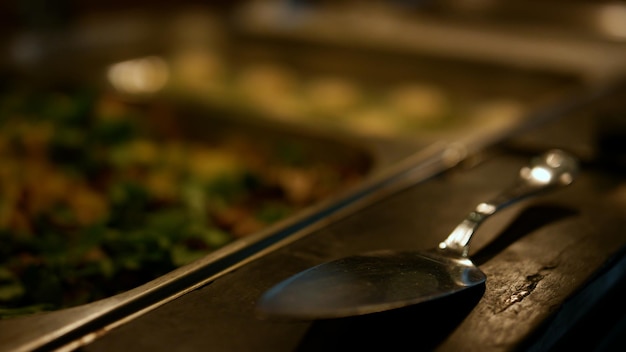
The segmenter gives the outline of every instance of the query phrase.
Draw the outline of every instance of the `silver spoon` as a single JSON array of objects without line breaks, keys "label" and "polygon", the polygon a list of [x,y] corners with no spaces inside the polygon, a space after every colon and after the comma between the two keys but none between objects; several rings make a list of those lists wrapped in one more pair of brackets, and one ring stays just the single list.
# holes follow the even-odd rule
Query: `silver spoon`
[{"label": "silver spoon", "polygon": [[560,150],[551,150],[540,156],[533,158],[530,164],[521,169],[517,182],[493,200],[478,204],[438,247],[424,251],[398,251],[384,250],[346,257],[321,264],[301,272],[277,284],[262,295],[257,305],[257,314],[263,318],[282,318],[302,320],[310,320],[336,318],[374,313],[407,306],[443,297],[485,283],[486,275],[468,258],[469,244],[472,236],[481,223],[496,212],[520,200],[543,191],[569,185],[578,172],[578,162],[574,157]]}]

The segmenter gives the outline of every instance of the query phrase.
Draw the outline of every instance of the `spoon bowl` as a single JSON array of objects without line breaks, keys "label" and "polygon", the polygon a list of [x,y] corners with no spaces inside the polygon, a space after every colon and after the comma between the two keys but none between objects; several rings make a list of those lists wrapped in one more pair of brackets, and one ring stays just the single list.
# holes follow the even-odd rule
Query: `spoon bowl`
[{"label": "spoon bowl", "polygon": [[402,251],[382,250],[341,258],[315,266],[292,276],[272,287],[262,295],[257,305],[257,313],[264,318],[283,318],[305,320],[328,319],[367,314],[408,306],[443,297],[484,283],[487,277],[468,257],[470,239],[482,222],[500,210],[520,200],[539,193],[571,184],[578,172],[578,162],[574,157],[561,150],[552,150],[532,159],[530,164],[521,168],[517,182],[491,201],[478,204],[438,247],[423,251]]}]

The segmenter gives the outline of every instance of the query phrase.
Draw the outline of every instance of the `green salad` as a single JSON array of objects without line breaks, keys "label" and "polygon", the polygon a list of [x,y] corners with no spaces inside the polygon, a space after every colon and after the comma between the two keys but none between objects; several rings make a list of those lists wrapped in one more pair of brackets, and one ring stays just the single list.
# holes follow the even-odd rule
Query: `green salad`
[{"label": "green salad", "polygon": [[0,318],[58,309],[87,303],[131,289],[201,257],[239,237],[253,233],[359,180],[360,172],[350,166],[311,160],[295,146],[259,146],[248,138],[230,138],[217,141],[187,140],[178,122],[182,118],[173,110],[126,103],[109,94],[83,87],[52,91],[0,91]]}]

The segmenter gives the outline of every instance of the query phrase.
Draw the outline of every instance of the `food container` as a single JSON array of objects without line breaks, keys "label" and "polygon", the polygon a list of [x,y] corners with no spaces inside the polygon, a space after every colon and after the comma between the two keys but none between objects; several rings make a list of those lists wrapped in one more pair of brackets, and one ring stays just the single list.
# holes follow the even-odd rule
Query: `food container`
[{"label": "food container", "polygon": [[[206,225],[206,207],[223,210],[211,218],[211,224],[223,224],[219,229],[191,225],[179,218],[166,233],[178,236],[189,231],[184,248],[175,245],[164,233],[146,237],[147,228],[127,217],[125,225],[104,233],[110,244],[81,254],[97,270],[108,273],[121,266],[141,275],[144,280],[91,301],[61,306],[57,310],[1,319],[2,350],[26,350],[61,346],[108,329],[205,284],[283,242],[308,234],[307,229],[321,226],[383,195],[408,174],[423,180],[449,168],[470,155],[517,132],[550,119],[610,91],[613,82],[606,79],[606,65],[554,67],[559,58],[549,57],[524,65],[485,54],[468,56],[455,36],[447,37],[448,50],[401,50],[380,46],[347,45],[343,42],[282,36],[245,26],[210,11],[196,10],[178,13],[142,13],[120,16],[88,16],[70,26],[51,31],[18,33],[5,43],[8,53],[3,65],[6,101],[23,101],[12,95],[22,87],[37,87],[43,105],[24,104],[34,116],[47,115],[70,119],[51,123],[53,132],[63,132],[64,138],[53,145],[61,151],[56,160],[72,170],[75,156],[93,177],[107,186],[106,200],[114,204],[103,213],[116,211],[116,200],[132,202],[145,197],[145,192],[122,187],[121,191],[107,183],[118,174],[97,168],[105,161],[114,165],[137,162],[127,178],[163,196],[134,214],[148,223],[163,223],[171,213],[159,213],[170,191],[182,195],[186,210],[184,219]],[[65,195],[81,195],[93,178],[82,175],[53,200],[70,204],[70,221],[63,213],[50,216],[57,230],[75,231],[77,225],[92,224],[98,205],[80,216],[86,202],[66,200]],[[164,168],[174,180],[136,178],[181,147],[189,153],[182,156],[186,168],[179,174],[210,178],[211,182],[199,184],[171,174],[172,164]],[[9,152],[8,163],[17,163],[33,144],[35,158],[49,131],[37,124],[24,126],[16,119],[13,136],[22,141],[29,136],[44,136],[38,141],[20,144],[21,152]],[[174,264],[148,274],[130,258],[142,251],[147,257],[165,247],[165,255]],[[240,206],[228,207],[225,199],[202,193],[218,183],[220,195],[252,192],[259,196]],[[156,139],[128,137],[128,115]],[[121,135],[131,138],[119,144],[132,149],[109,153],[108,145],[98,144],[100,137],[116,145]],[[106,122],[102,126],[79,120],[81,107]],[[31,240],[47,236],[33,230],[34,219],[26,219],[24,227]],[[106,257],[114,244],[126,250],[119,260]],[[237,172],[234,179],[213,178],[215,169]],[[88,104],[72,95],[87,91],[93,99]],[[23,269],[7,274],[7,279],[19,279]],[[38,185],[39,173],[31,172],[29,182]],[[57,89],[70,86],[79,88],[61,93]],[[100,283],[85,291],[91,292],[107,285]],[[51,171],[35,163],[33,170]],[[288,163],[274,167],[276,158]],[[163,263],[144,261],[155,268]],[[69,256],[57,253],[61,263]],[[34,281],[41,282],[45,275],[39,274]],[[43,261],[29,254],[27,260]],[[260,212],[267,221],[261,225]]]}]

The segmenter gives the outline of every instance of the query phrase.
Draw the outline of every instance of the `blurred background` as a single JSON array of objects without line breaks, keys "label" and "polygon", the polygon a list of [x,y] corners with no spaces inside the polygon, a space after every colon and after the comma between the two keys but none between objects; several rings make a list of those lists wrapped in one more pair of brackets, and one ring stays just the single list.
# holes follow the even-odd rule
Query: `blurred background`
[{"label": "blurred background", "polygon": [[[353,133],[370,138],[394,138],[415,139],[416,132],[424,139],[458,138],[474,126],[500,131],[518,123],[542,99],[578,84],[604,85],[621,77],[626,37],[624,6],[620,3],[580,1],[503,1],[475,0],[417,1],[182,1],[178,2],[118,1],[107,2],[30,0],[3,2],[1,11],[5,52],[3,64],[26,76],[67,78],[100,74],[98,70],[113,63],[148,57],[160,58],[141,67],[144,77],[160,77],[162,89],[196,97],[222,107],[265,116],[270,119]],[[118,66],[115,77],[131,77]],[[117,90],[133,94],[118,84]]]}]

